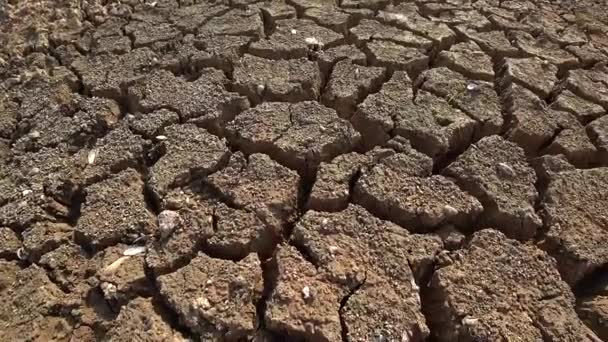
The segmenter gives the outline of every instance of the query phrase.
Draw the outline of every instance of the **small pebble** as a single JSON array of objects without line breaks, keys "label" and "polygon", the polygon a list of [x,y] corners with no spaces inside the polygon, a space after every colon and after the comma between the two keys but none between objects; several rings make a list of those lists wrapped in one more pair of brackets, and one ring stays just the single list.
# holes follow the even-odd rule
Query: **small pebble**
[{"label": "small pebble", "polygon": [[34,139],[36,139],[40,137],[41,133],[38,131],[34,130],[29,133],[29,136]]},{"label": "small pebble", "polygon": [[164,141],[168,139],[166,136],[162,135],[159,135],[155,137],[156,139],[156,140],[160,141]]},{"label": "small pebble", "polygon": [[291,34],[295,34],[293,35],[297,34],[297,30],[293,29],[291,29]]},{"label": "small pebble", "polygon": [[22,193],[23,196],[26,196],[32,193],[33,191],[29,189],[25,189],[27,190],[23,190]]}]

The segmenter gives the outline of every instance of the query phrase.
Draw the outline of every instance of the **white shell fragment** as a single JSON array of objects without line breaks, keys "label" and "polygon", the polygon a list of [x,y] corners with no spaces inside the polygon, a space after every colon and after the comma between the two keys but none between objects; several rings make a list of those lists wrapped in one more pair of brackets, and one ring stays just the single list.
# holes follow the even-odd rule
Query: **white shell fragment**
[{"label": "white shell fragment", "polygon": [[87,156],[87,163],[90,165],[94,163],[97,155],[97,149],[94,149],[90,150]]},{"label": "white shell fragment", "polygon": [[23,189],[22,194],[23,196],[27,196],[33,192],[32,190],[28,189],[24,190]]},{"label": "white shell fragment", "polygon": [[113,262],[109,265],[105,267],[102,271],[103,274],[108,274],[106,275],[112,274],[118,270],[122,264],[123,263],[130,257],[128,256],[122,256]]},{"label": "white shell fragment", "polygon": [[297,30],[295,29],[291,29],[291,34],[295,34],[293,35],[297,34]]},{"label": "white shell fragment", "polygon": [[41,133],[38,131],[34,130],[29,133],[29,136],[34,139],[36,139],[40,137]]},{"label": "white shell fragment", "polygon": [[420,289],[415,280],[413,279],[415,278],[411,278],[410,281],[411,287],[413,291],[418,291]]},{"label": "white shell fragment", "polygon": [[157,139],[155,140],[162,141],[169,139],[165,136],[163,135],[159,135],[155,137]]},{"label": "white shell fragment", "polygon": [[164,210],[158,216],[158,223],[160,232],[162,238],[166,238],[173,233],[179,222],[179,215],[176,211]]},{"label": "white shell fragment", "polygon": [[211,304],[207,298],[205,297],[199,297],[195,299],[194,307],[201,308],[201,309],[206,310],[210,308],[211,308]]},{"label": "white shell fragment", "polygon": [[26,260],[28,257],[28,255],[24,248],[22,247],[23,248],[19,248],[16,253],[18,258],[18,259],[22,260]]},{"label": "white shell fragment", "polygon": [[145,252],[146,251],[146,247],[144,246],[131,246],[126,249],[125,250],[123,253],[124,256],[133,256],[141,254]]},{"label": "white shell fragment", "polygon": [[479,90],[479,84],[478,84],[475,82],[469,82],[466,87],[467,90],[471,92],[475,92],[475,91]]},{"label": "white shell fragment", "polygon": [[111,299],[115,297],[117,293],[117,289],[116,285],[113,284],[108,282],[104,282],[100,284],[100,286],[104,295],[104,298],[109,299]]},{"label": "white shell fragment", "polygon": [[497,164],[497,168],[500,173],[505,176],[512,177],[514,177],[516,174],[514,169],[509,165],[505,163],[502,162]]},{"label": "white shell fragment", "polygon": [[263,84],[258,84],[256,90],[257,88],[257,91],[260,95],[265,89],[265,85]]},{"label": "white shell fragment", "polygon": [[320,48],[323,47],[323,43],[318,40],[314,37],[308,37],[304,39],[306,43],[307,44],[311,46]]},{"label": "white shell fragment", "polygon": [[468,316],[462,319],[463,326],[464,325],[470,326],[476,324],[479,320],[480,319],[474,318]]},{"label": "white shell fragment", "polygon": [[446,205],[443,207],[443,211],[445,215],[450,217],[458,214],[458,210],[452,206],[450,205]]},{"label": "white shell fragment", "polygon": [[305,300],[311,298],[310,288],[307,286],[306,286],[302,289],[302,293],[303,297]]}]

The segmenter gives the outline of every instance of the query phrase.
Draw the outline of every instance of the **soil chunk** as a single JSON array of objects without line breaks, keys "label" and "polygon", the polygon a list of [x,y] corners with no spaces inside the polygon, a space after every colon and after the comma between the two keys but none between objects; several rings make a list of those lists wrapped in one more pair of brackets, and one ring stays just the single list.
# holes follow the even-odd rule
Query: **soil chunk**
[{"label": "soil chunk", "polygon": [[[597,337],[578,318],[574,309],[574,297],[566,283],[561,280],[553,259],[544,252],[530,245],[524,245],[508,239],[501,233],[488,228],[475,234],[464,250],[453,252],[450,263],[436,271],[431,280],[429,294],[431,301],[429,308],[432,319],[430,323],[436,333],[436,338],[441,341],[507,338],[524,338],[532,340],[547,338],[558,340],[596,341]],[[520,268],[523,264],[528,266],[524,269]]]},{"label": "soil chunk", "polygon": [[497,136],[490,136],[482,139],[444,170],[445,175],[454,178],[461,187],[478,198],[484,206],[483,219],[486,225],[500,228],[506,235],[520,239],[529,239],[534,237],[542,224],[541,220],[535,212],[534,205],[538,198],[537,192],[534,186],[537,179],[533,169],[525,161],[524,151],[520,147]]},{"label": "soil chunk", "polygon": [[256,304],[261,295],[262,287],[262,278],[260,262],[256,255],[251,255],[238,262],[216,259],[200,254],[191,261],[189,265],[173,273],[158,278],[161,294],[169,306],[178,313],[181,322],[203,337],[211,339],[225,339],[234,340],[252,335],[255,329]]}]

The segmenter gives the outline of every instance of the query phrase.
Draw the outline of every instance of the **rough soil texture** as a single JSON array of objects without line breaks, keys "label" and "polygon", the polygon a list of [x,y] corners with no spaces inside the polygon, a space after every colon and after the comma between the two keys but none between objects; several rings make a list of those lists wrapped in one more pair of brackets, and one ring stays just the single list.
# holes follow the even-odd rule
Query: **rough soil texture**
[{"label": "rough soil texture", "polygon": [[397,0],[0,0],[0,332],[6,341],[377,341],[608,341],[608,6],[604,1]]}]

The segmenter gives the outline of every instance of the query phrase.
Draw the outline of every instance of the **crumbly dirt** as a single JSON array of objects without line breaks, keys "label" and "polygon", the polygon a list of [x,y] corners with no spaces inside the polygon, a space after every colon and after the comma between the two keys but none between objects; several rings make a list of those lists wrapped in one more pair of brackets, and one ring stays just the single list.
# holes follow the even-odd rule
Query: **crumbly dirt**
[{"label": "crumbly dirt", "polygon": [[608,14],[605,1],[411,0],[0,0],[0,303],[0,329],[6,341],[366,341],[608,341]]}]

